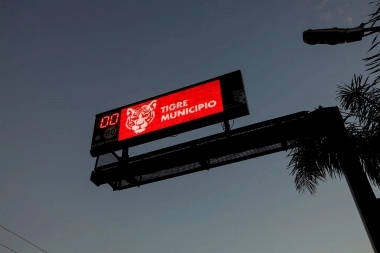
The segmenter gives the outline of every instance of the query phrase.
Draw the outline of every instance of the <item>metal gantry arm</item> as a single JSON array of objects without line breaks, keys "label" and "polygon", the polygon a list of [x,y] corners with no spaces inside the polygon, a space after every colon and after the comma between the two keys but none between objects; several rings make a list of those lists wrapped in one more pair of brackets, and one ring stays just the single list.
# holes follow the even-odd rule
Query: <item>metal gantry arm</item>
[{"label": "metal gantry arm", "polygon": [[95,168],[91,175],[91,181],[96,185],[108,184],[115,190],[121,190],[205,170],[293,148],[301,145],[305,138],[313,138],[330,137],[333,141],[341,165],[354,200],[372,245],[375,253],[380,253],[380,230],[380,200],[377,200],[361,165],[356,148],[350,141],[340,113],[338,107],[320,108],[313,112],[301,112],[251,125],[162,149],[129,158],[123,162],[116,154],[112,153],[98,157]]},{"label": "metal gantry arm", "polygon": [[[114,190],[120,190],[138,186],[137,182],[131,184],[133,176],[141,185],[202,170],[218,167],[223,165],[240,161],[288,149],[295,145],[295,141],[302,135],[306,136],[309,128],[305,127],[305,123],[300,123],[306,121],[307,111],[298,113],[263,122],[232,130],[228,130],[222,133],[169,147],[129,158],[127,163],[122,166],[119,158],[112,154],[103,155],[98,157],[96,167],[91,176],[91,181],[98,186],[109,183]],[[114,183],[120,179],[122,183],[120,187]]]}]

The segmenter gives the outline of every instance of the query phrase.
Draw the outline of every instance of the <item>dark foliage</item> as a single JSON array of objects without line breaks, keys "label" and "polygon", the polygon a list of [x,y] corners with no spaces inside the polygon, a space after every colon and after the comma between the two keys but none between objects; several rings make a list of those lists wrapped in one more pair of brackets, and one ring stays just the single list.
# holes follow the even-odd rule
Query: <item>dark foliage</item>
[{"label": "dark foliage", "polygon": [[291,156],[291,160],[288,167],[293,167],[290,175],[295,175],[295,183],[297,191],[304,193],[307,189],[311,194],[315,194],[318,181],[324,181],[327,176],[334,178],[338,177],[339,178],[343,176],[343,172],[340,167],[338,162],[337,155],[332,146],[331,140],[327,138],[315,139],[307,138],[309,139],[300,140],[300,145],[297,147],[291,150],[288,156]]}]

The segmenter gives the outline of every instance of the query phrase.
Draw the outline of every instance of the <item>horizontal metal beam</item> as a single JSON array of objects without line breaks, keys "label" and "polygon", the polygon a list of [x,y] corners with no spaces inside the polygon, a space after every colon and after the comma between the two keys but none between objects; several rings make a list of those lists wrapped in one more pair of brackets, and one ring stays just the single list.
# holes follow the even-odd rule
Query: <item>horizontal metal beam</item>
[{"label": "horizontal metal beam", "polygon": [[[325,135],[324,126],[326,125],[322,114],[318,110],[310,113],[305,111],[235,129],[228,132],[228,135],[221,133],[165,148],[151,152],[131,157],[126,161],[123,167],[119,159],[115,154],[109,154],[98,157],[98,161],[107,160],[104,163],[98,162],[97,166],[91,175],[91,181],[98,186],[107,183],[115,190],[120,190],[142,185],[199,171],[206,170],[228,164],[293,148],[298,145],[297,140],[318,135],[322,136]],[[332,108],[324,108],[325,113],[331,111]]]}]

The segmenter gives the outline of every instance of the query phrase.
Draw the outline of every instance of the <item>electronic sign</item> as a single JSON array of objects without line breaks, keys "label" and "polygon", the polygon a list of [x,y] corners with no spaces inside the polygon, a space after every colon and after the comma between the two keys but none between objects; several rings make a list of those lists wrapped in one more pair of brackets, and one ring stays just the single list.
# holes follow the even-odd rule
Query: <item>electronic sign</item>
[{"label": "electronic sign", "polygon": [[249,114],[241,73],[239,70],[231,73],[199,83],[174,91],[96,115],[92,143],[90,152],[92,156],[96,156],[169,136],[231,119],[247,115]]}]

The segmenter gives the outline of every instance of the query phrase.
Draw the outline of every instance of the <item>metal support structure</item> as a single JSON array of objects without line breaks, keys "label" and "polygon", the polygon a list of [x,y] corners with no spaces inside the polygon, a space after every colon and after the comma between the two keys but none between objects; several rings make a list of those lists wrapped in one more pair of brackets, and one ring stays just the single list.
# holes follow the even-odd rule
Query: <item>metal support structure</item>
[{"label": "metal support structure", "polygon": [[128,148],[124,148],[122,151],[121,163],[123,164],[122,167],[126,166],[128,164],[129,156],[129,152],[128,154],[129,149]]},{"label": "metal support structure", "polygon": [[334,115],[330,115],[330,119],[333,123],[332,137],[335,137],[336,150],[338,151],[338,157],[344,172],[345,176],[347,182],[366,231],[373,249],[375,253],[380,253],[380,210],[379,201],[377,200],[361,164],[356,148],[350,140],[341,115],[337,107]]},{"label": "metal support structure", "polygon": [[96,159],[94,170],[95,172],[98,166],[99,156],[97,156]]},{"label": "metal support structure", "polygon": [[380,200],[376,198],[360,162],[356,148],[350,140],[341,115],[337,106],[328,108],[320,108],[313,112],[301,112],[231,130],[228,122],[224,122],[226,130],[222,133],[180,144],[132,157],[128,157],[128,149],[124,150],[121,158],[111,154],[107,158],[107,164],[97,162],[97,166],[91,175],[91,181],[98,186],[109,183],[114,190],[121,190],[209,169],[293,148],[302,145],[302,140],[306,138],[317,138],[328,137],[332,139],[348,184],[364,226],[375,253],[380,253]]},{"label": "metal support structure", "polygon": [[227,134],[228,136],[228,134],[231,129],[231,127],[228,120],[226,120],[223,122],[224,126],[224,130]]},{"label": "metal support structure", "polygon": [[[123,173],[137,180],[142,174],[141,185],[150,183],[182,175],[216,167],[280,151],[294,147],[298,138],[308,136],[309,134],[308,120],[314,118],[307,111],[297,113],[239,128],[229,131],[229,136],[224,132],[199,139],[128,158],[128,164],[124,165]],[[91,181],[98,186],[109,183],[115,190],[115,186],[111,184],[120,176],[116,174],[120,165],[120,159],[111,153],[104,155],[100,156],[101,160],[106,162],[99,163],[98,167],[92,172]],[[119,190],[135,187],[136,185],[122,178],[123,182]]]},{"label": "metal support structure", "polygon": [[140,184],[139,180],[137,180],[135,176],[131,176],[128,170],[129,168],[129,160],[128,147],[122,150],[122,154],[121,159],[119,163],[118,169],[120,174],[120,179],[117,184],[116,187],[113,187],[114,192],[115,191],[119,189],[122,185],[122,180],[123,180],[127,181],[130,185],[138,186],[139,188]]},{"label": "metal support structure", "polygon": [[210,168],[210,159],[202,159],[204,160],[200,160],[200,162],[199,162],[202,166],[203,168],[209,170]]}]

